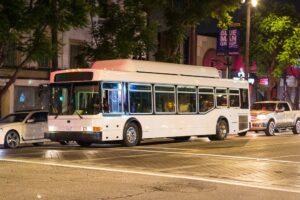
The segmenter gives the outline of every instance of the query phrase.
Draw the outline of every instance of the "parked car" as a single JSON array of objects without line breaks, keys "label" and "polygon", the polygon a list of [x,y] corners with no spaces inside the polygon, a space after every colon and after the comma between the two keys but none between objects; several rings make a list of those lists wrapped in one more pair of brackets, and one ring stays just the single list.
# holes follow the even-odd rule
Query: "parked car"
[{"label": "parked car", "polygon": [[267,136],[275,135],[276,130],[283,129],[287,129],[291,128],[294,134],[300,134],[300,110],[295,110],[293,111],[289,103],[285,101],[262,101],[254,103],[250,111],[251,117],[251,126],[250,130],[258,132],[259,131],[264,131]]},{"label": "parked car", "polygon": [[43,110],[37,110],[39,111],[18,112],[10,114],[1,119],[0,120],[0,145],[4,145],[5,148],[17,148],[20,144],[25,143],[31,143],[36,146],[40,145],[44,142],[49,140],[44,138],[44,134],[47,130],[47,118],[48,112]]}]

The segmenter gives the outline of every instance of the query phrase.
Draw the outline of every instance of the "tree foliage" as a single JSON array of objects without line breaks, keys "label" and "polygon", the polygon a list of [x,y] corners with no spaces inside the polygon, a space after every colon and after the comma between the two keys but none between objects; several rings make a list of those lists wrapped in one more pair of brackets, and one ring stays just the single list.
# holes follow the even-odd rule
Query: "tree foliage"
[{"label": "tree foliage", "polygon": [[19,72],[27,63],[40,60],[42,58],[49,57],[47,58],[55,57],[57,58],[58,41],[53,42],[50,32],[54,26],[57,31],[64,31],[68,30],[72,27],[81,27],[85,25],[87,21],[88,5],[85,0],[63,0],[65,1],[52,0],[0,0],[0,66],[3,66],[4,58],[7,57],[8,47],[13,44],[15,50],[18,52],[20,60],[15,67],[15,71],[6,85],[0,92],[0,97],[15,80]]},{"label": "tree foliage", "polygon": [[94,24],[93,24],[91,33],[93,38],[93,42],[87,44],[87,53],[90,60],[102,59],[125,58],[133,57],[137,59],[143,59],[147,56],[144,53],[154,49],[154,44],[156,33],[156,25],[148,20],[147,10],[151,9],[150,1],[141,0],[137,1],[133,0],[125,0],[123,4],[110,2],[111,3],[104,3],[108,1],[100,1],[99,5],[103,7],[99,9],[97,14],[101,18]]},{"label": "tree foliage", "polygon": [[232,18],[230,13],[236,10],[240,5],[240,0],[213,0],[215,1],[207,0],[202,1],[180,0],[167,0],[164,12],[165,13],[167,30],[165,32],[166,36],[164,37],[167,39],[166,44],[163,48],[159,49],[158,48],[157,59],[172,62],[179,62],[181,58],[180,48],[185,39],[187,39],[190,29],[205,20],[214,18],[218,20],[218,26],[223,28],[228,26],[232,22]]},{"label": "tree foliage", "polygon": [[251,35],[251,58],[257,62],[258,74],[267,76],[269,79],[269,87],[267,93],[267,98],[270,99],[271,95],[271,90],[276,84],[278,80],[284,73],[287,67],[297,63],[299,55],[300,46],[297,45],[299,38],[298,31],[299,23],[299,19],[296,11],[292,4],[284,3],[278,3],[274,2],[271,4],[266,4],[269,2],[265,2],[252,18]]},{"label": "tree foliage", "polygon": [[[214,18],[219,20],[219,26],[224,26],[231,22],[231,18],[229,14],[240,6],[240,0],[207,0],[203,1],[181,0],[124,0],[123,5],[117,4],[103,0],[98,0],[98,5],[102,6],[98,11],[98,16],[103,16],[102,20],[93,25],[92,34],[94,38],[93,42],[88,44],[87,51],[90,59],[126,58],[131,57],[140,59],[145,58],[144,54],[150,51],[157,51],[155,55],[157,60],[173,62],[179,62],[181,57],[181,45],[187,37],[189,30],[203,20],[207,19]],[[158,49],[155,49],[156,45],[156,36],[157,32],[163,32],[165,35],[165,46],[159,45]],[[155,18],[155,15],[159,15],[160,19]]]}]

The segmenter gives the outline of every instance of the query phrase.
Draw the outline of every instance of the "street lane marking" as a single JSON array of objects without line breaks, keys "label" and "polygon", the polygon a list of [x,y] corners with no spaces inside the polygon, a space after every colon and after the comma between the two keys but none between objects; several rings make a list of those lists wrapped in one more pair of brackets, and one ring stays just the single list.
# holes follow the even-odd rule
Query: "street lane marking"
[{"label": "street lane marking", "polygon": [[204,156],[211,157],[226,158],[240,160],[249,160],[262,161],[280,163],[299,164],[300,164],[300,162],[295,161],[277,160],[270,159],[266,158],[257,158],[251,157],[235,156],[225,155],[215,154],[197,153],[180,152],[170,151],[164,151],[150,150],[146,150],[137,148],[133,148],[131,149],[121,149],[123,150],[136,151],[140,151],[152,153],[172,154],[184,155],[197,156]]},{"label": "street lane marking", "polygon": [[0,158],[0,162],[1,161],[30,164],[35,164],[47,166],[63,167],[70,168],[78,169],[93,170],[103,171],[114,172],[132,174],[161,177],[168,178],[184,179],[186,180],[201,181],[215,183],[231,185],[247,187],[259,189],[263,189],[268,190],[285,192],[298,193],[300,194],[300,190],[298,188],[294,189],[282,188],[274,186],[273,187],[269,186],[262,186],[256,185],[259,183],[253,183],[253,184],[241,182],[242,181],[229,180],[215,179],[209,178],[199,177],[184,175],[171,174],[163,173],[158,173],[152,172],[131,170],[121,169],[116,169],[104,167],[95,167],[78,165],[68,164],[55,163],[47,162],[41,162],[24,160],[10,159],[4,159]]},{"label": "street lane marking", "polygon": [[294,157],[300,157],[300,155],[298,154],[296,155],[287,155],[274,157],[271,157],[271,159],[279,158],[283,158]]},{"label": "street lane marking", "polygon": [[[198,153],[183,152],[171,151],[148,150],[142,149],[140,149],[145,147],[136,147],[134,148],[118,148],[106,149],[102,149],[100,150],[111,151],[129,151],[144,152],[151,153],[172,154],[182,155],[195,156],[200,156],[213,157],[225,159],[242,160],[248,160],[261,161],[277,163],[282,163],[295,164],[299,165],[300,163],[299,161],[278,160],[273,159],[269,158],[260,158],[241,156],[234,156],[218,154]],[[44,154],[44,155],[48,152],[54,151],[60,153],[69,152],[67,153],[85,151],[83,152],[90,151],[94,151],[95,153],[99,153],[99,151],[95,150],[85,149],[81,149],[83,150],[69,150],[65,151],[61,150],[47,150]],[[154,148],[154,149],[177,150],[191,151],[191,149],[170,148],[162,147],[149,147],[149,149]],[[11,155],[14,156],[15,154]],[[21,155],[23,154],[18,154]],[[135,156],[134,154],[133,157]]]}]

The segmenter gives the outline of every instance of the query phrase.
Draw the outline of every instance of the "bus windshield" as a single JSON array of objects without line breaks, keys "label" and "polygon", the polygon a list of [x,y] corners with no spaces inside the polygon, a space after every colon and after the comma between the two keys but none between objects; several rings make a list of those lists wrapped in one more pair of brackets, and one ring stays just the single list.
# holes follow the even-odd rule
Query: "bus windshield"
[{"label": "bus windshield", "polygon": [[56,84],[51,84],[51,92],[50,109],[49,114],[52,115],[91,115],[100,113],[99,88],[99,84],[94,82],[89,82],[87,83],[78,83]]}]

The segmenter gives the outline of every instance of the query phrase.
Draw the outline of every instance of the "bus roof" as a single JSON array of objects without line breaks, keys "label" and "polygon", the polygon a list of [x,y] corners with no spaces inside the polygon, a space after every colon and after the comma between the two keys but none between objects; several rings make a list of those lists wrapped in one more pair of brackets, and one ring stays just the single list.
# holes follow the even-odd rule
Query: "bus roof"
[{"label": "bus roof", "polygon": [[164,74],[173,75],[192,76],[197,77],[220,78],[219,74],[217,69],[212,67],[197,66],[180,64],[169,63],[159,62],[147,61],[127,59],[118,59],[116,60],[109,60],[97,61],[92,65],[92,69],[94,69],[116,71],[136,72],[143,73]]}]

